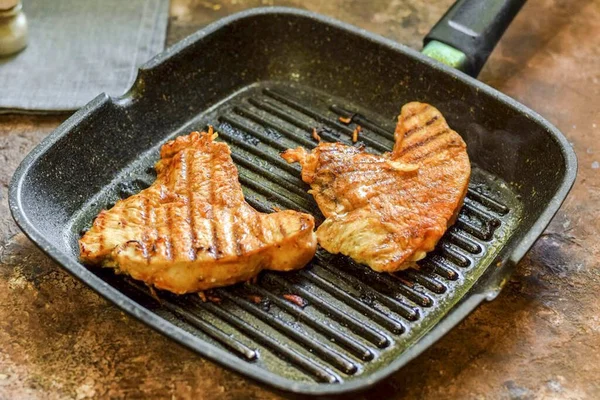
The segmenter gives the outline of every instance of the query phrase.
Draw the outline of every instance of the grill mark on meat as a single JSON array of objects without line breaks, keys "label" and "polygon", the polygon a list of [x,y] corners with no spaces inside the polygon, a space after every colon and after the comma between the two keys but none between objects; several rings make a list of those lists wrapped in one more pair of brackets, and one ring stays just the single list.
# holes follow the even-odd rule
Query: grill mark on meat
[{"label": "grill mark on meat", "polygon": [[233,214],[228,210],[224,210],[226,211],[220,213],[218,220],[220,221],[222,237],[220,239],[221,250],[223,254],[229,254],[230,252],[237,251],[235,248],[236,246],[235,239],[236,241],[234,230]]},{"label": "grill mark on meat", "polygon": [[260,215],[257,219],[256,224],[254,229],[256,238],[261,244],[265,242],[264,238],[263,225],[263,219]]},{"label": "grill mark on meat", "polygon": [[436,146],[432,146],[429,150],[422,154],[416,156],[410,159],[410,162],[413,163],[418,161],[423,162],[427,158],[431,157],[432,155],[436,155],[445,150],[448,150],[455,147],[461,147],[460,143],[453,140],[444,141],[438,140],[436,141],[441,143]]},{"label": "grill mark on meat", "polygon": [[283,238],[284,237],[286,236],[286,231],[284,226],[283,221],[279,220],[278,223],[279,227],[279,231]]},{"label": "grill mark on meat", "polygon": [[171,216],[171,207],[167,205],[165,212],[167,230],[165,233],[165,237],[166,255],[169,260],[173,260],[176,255],[176,250],[172,244],[172,236],[173,224]]},{"label": "grill mark on meat", "polygon": [[142,228],[142,242],[144,246],[144,254],[148,264],[150,260],[150,252],[148,249],[150,245],[148,236],[147,231],[151,227],[150,218],[150,214],[149,203],[148,199],[142,199],[141,205],[142,223],[141,230]]},{"label": "grill mark on meat", "polygon": [[148,199],[149,217],[150,229],[152,229],[152,232],[151,239],[153,243],[152,246],[152,254],[154,255],[156,252],[156,243],[158,239],[159,234],[156,225],[156,214],[155,210],[151,207],[150,206],[150,202]]},{"label": "grill mark on meat", "polygon": [[216,163],[214,159],[213,153],[211,151],[209,161],[210,169],[210,174],[208,180],[209,184],[208,193],[208,198],[209,210],[207,213],[207,217],[210,221],[211,231],[211,241],[208,247],[208,252],[216,259],[220,259],[220,254],[219,241],[216,224],[213,206],[215,197],[215,187],[214,183],[215,171],[215,165]]},{"label": "grill mark on meat", "polygon": [[235,246],[236,255],[240,256],[243,252],[243,250],[241,240],[241,236],[239,230],[239,225],[238,221],[241,221],[241,218],[238,218],[239,210],[241,209],[237,208],[234,212],[232,216],[232,227],[233,239]]},{"label": "grill mark on meat", "polygon": [[428,126],[432,124],[439,119],[439,115],[434,115],[432,118],[425,123],[425,126]]},{"label": "grill mark on meat", "polygon": [[416,110],[412,110],[406,113],[406,115],[404,117],[405,124],[408,121],[421,114],[430,107],[428,104],[423,103],[422,107],[420,109]]},{"label": "grill mark on meat", "polygon": [[428,143],[432,142],[450,131],[448,128],[446,128],[432,135],[428,135],[423,139],[414,143],[412,143],[406,147],[402,148],[401,152],[393,158],[397,158],[405,155],[423,146]]},{"label": "grill mark on meat", "polygon": [[194,152],[186,152],[185,163],[185,183],[186,197],[187,215],[187,219],[189,223],[190,237],[190,247],[188,250],[188,254],[191,261],[196,260],[195,241],[196,243],[195,226],[195,222],[192,214],[193,200],[193,193],[192,188],[193,184],[194,174],[189,175],[188,171],[190,171],[190,162],[192,166],[195,160],[194,157]]},{"label": "grill mark on meat", "polygon": [[[97,218],[99,229],[104,229],[105,223],[105,218],[104,209]],[[103,251],[106,247],[105,236],[103,235],[99,235],[98,242],[99,240],[99,248]]]},{"label": "grill mark on meat", "polygon": [[422,125],[418,125],[406,131],[404,135],[404,139],[406,139],[423,130],[434,123],[440,118],[437,114],[423,124]]}]

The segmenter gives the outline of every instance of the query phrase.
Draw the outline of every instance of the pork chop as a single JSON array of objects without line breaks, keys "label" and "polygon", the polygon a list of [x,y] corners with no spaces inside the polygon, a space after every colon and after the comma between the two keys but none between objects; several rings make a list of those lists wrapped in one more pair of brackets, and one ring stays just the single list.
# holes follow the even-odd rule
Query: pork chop
[{"label": "pork chop", "polygon": [[118,202],[109,210],[102,211],[95,220],[92,227],[79,241],[81,258],[84,263],[111,267],[157,288],[180,294],[233,284],[253,278],[263,269],[286,271],[301,268],[310,261],[316,251],[316,237],[314,233],[314,218],[310,215],[288,210],[269,214],[260,213],[245,202],[238,178],[238,172],[231,158],[228,144],[213,141],[216,136],[210,128],[209,132],[193,132],[162,145],[159,161],[156,165],[157,179],[151,186],[137,194]]},{"label": "pork chop", "polygon": [[403,106],[395,132],[395,145],[392,152],[381,155],[370,154],[361,149],[337,143],[321,143],[309,153],[303,148],[288,150],[281,156],[289,162],[299,162],[302,166],[302,179],[311,185],[311,192],[326,219],[317,230],[318,243],[328,252],[345,254],[377,271],[391,272],[408,268],[433,249],[448,227],[453,223],[465,196],[471,171],[465,143],[457,133],[450,129],[441,113],[435,108],[427,104],[413,102]]}]

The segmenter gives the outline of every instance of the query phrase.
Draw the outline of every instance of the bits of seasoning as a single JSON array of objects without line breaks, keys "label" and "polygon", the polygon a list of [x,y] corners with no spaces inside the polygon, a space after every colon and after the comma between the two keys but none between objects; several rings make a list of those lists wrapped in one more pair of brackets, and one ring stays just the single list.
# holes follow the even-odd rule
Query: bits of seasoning
[{"label": "bits of seasoning", "polygon": [[287,300],[293,303],[302,308],[306,307],[308,303],[306,300],[301,297],[297,295],[291,294],[284,294],[283,297]]},{"label": "bits of seasoning", "polygon": [[353,132],[352,137],[352,142],[355,143],[358,141],[358,137],[360,132],[361,132],[362,128],[360,125],[357,125]]},{"label": "bits of seasoning", "polygon": [[262,300],[262,297],[257,295],[248,295],[247,297],[249,301],[250,301],[255,304],[259,304]]},{"label": "bits of seasoning", "polygon": [[347,117],[343,117],[341,116],[337,119],[341,122],[347,125],[348,124],[350,124],[352,120],[352,116]]},{"label": "bits of seasoning", "polygon": [[317,141],[320,142],[321,140],[321,138],[316,128],[313,128],[312,131],[312,138]]},{"label": "bits of seasoning", "polygon": [[206,296],[208,301],[209,301],[216,304],[220,304],[222,301],[223,300],[219,297],[214,295],[210,295],[210,294]]},{"label": "bits of seasoning", "polygon": [[157,301],[160,303],[161,303],[161,301],[156,292],[153,286],[148,286],[151,297],[152,297]]}]

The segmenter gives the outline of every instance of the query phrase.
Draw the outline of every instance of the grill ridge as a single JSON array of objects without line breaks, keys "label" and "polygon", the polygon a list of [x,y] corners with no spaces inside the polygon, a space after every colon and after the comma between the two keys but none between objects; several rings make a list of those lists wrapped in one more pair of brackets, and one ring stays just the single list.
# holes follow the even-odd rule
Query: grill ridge
[{"label": "grill ridge", "polygon": [[[269,89],[265,89],[264,94],[284,104],[289,107],[294,109],[307,115],[319,122],[324,124],[338,131],[343,132],[350,136],[353,134],[354,129],[348,126],[332,120],[328,117],[310,108],[304,106],[296,100],[287,95],[284,95],[277,91]],[[380,152],[385,152],[390,150],[389,146],[366,135],[362,135],[361,140],[373,148]]]},{"label": "grill ridge", "polygon": [[242,184],[252,189],[256,192],[263,195],[268,198],[276,199],[277,202],[286,207],[284,208],[299,210],[308,213],[311,207],[305,203],[305,199],[298,198],[294,195],[289,194],[285,196],[255,181],[241,172],[239,173],[239,179]]},{"label": "grill ridge", "polygon": [[[294,164],[289,164],[279,157],[275,157],[263,150],[256,146],[252,145],[245,144],[244,141],[228,133],[226,129],[219,129],[219,135],[225,138],[228,143],[233,144],[238,147],[242,148],[247,151],[264,160],[266,160],[270,163],[289,173],[293,176],[298,176],[300,173],[300,168]],[[219,125],[222,127],[224,125]]]},{"label": "grill ridge", "polygon": [[420,268],[426,270],[430,270],[434,272],[438,275],[450,281],[455,281],[459,279],[460,273],[451,266],[450,267],[449,262],[442,257],[434,253],[425,259],[420,262]]},{"label": "grill ridge", "polygon": [[406,330],[402,323],[390,317],[385,315],[376,309],[367,305],[348,294],[332,283],[322,277],[311,272],[305,270],[300,272],[301,275],[312,283],[324,290],[336,298],[364,315],[369,315],[369,318],[394,334],[401,334]]},{"label": "grill ridge", "polygon": [[464,210],[474,215],[478,218],[483,222],[493,227],[500,225],[500,220],[479,207],[472,200],[467,197],[464,202],[463,206]]},{"label": "grill ridge", "polygon": [[245,334],[254,341],[261,344],[282,357],[304,371],[314,376],[317,380],[330,383],[339,382],[341,378],[328,368],[307,357],[295,350],[283,344],[262,332],[248,322],[225,310],[221,307],[209,302],[203,304],[199,299],[192,301],[198,306],[206,310],[212,314]]},{"label": "grill ridge", "polygon": [[269,171],[264,169],[260,169],[257,165],[246,159],[236,154],[231,154],[232,158],[237,165],[241,166],[245,169],[253,172],[261,174],[266,177],[268,177],[270,181],[275,183],[285,189],[295,193],[300,196],[306,196],[306,190],[301,186],[295,185],[282,177]]},{"label": "grill ridge", "polygon": [[308,290],[304,287],[299,285],[293,285],[276,274],[269,274],[264,277],[272,280],[278,285],[285,288],[290,293],[295,294],[307,300],[309,304],[317,308],[329,317],[380,348],[388,347],[390,343],[389,337],[384,333],[371,327],[366,326],[354,317],[343,311],[336,308]]},{"label": "grill ridge", "polygon": [[364,361],[369,361],[373,359],[374,355],[372,351],[367,346],[335,329],[312,318],[298,307],[292,305],[288,302],[264,288],[256,285],[251,285],[252,289],[275,304],[279,307],[322,334],[352,354]]},{"label": "grill ridge", "polygon": [[439,252],[445,256],[445,258],[451,261],[456,265],[463,268],[468,268],[471,264],[471,260],[465,255],[461,249],[450,242],[445,240],[440,242],[438,246]]},{"label": "grill ridge", "polygon": [[[284,136],[289,139],[303,146],[308,147],[314,147],[315,144],[316,143],[302,136],[300,136],[290,131],[281,125],[276,123],[272,122],[266,118],[261,117],[259,114],[255,113],[250,109],[245,107],[234,107],[233,112],[253,122],[263,126],[267,126],[279,132]],[[312,129],[306,126],[305,130],[310,130]]]},{"label": "grill ridge", "polygon": [[432,292],[437,294],[441,294],[445,293],[447,289],[446,286],[430,274],[424,271],[415,272],[417,271],[410,269],[402,272],[409,279],[421,285]]},{"label": "grill ridge", "polygon": [[356,364],[346,357],[320,342],[310,337],[298,330],[291,327],[286,323],[266,312],[261,308],[241,297],[235,296],[224,290],[217,290],[217,293],[256,317],[284,334],[293,340],[305,347],[331,365],[347,374],[354,374],[358,368]]},{"label": "grill ridge", "polygon": [[460,213],[455,224],[460,228],[471,235],[475,237],[484,241],[489,241],[493,236],[493,227],[488,225],[489,224],[484,224],[480,221],[476,223],[471,220],[466,214]]},{"label": "grill ridge", "polygon": [[448,230],[447,236],[447,240],[451,243],[468,252],[473,255],[481,253],[483,251],[482,247],[462,232],[453,227]]},{"label": "grill ridge", "polygon": [[248,102],[255,107],[264,111],[271,115],[272,115],[307,132],[312,130],[315,126],[312,124],[303,121],[298,118],[296,118],[290,113],[268,102],[263,101],[256,98],[249,98]]},{"label": "grill ridge", "polygon": [[379,291],[387,293],[397,299],[401,299],[405,298],[419,306],[424,307],[429,307],[433,304],[433,300],[427,295],[399,282],[396,276],[391,274],[365,273],[367,267],[359,265],[350,260],[349,260],[346,265],[353,274],[361,276],[364,283],[373,287],[376,287]]},{"label": "grill ridge", "polygon": [[500,215],[506,215],[509,211],[508,207],[498,202],[490,197],[483,194],[472,188],[469,188],[467,194],[467,198],[473,199],[475,201],[487,207],[491,210],[495,212]]},{"label": "grill ridge", "polygon": [[[243,358],[247,361],[255,361],[258,357],[258,351],[247,346],[224,332],[209,322],[201,318],[199,314],[195,314],[188,310],[166,299],[159,299],[160,305],[165,308],[184,319],[189,323],[226,347],[231,350],[237,355]],[[142,287],[141,284],[128,278],[127,280],[128,285],[136,290],[138,293],[148,297],[149,295],[147,288]]]},{"label": "grill ridge", "polygon": [[383,294],[370,286],[367,285],[352,275],[342,273],[343,272],[330,267],[325,263],[321,262],[313,263],[313,271],[317,271],[323,269],[355,288],[360,288],[359,290],[371,297],[373,297],[388,308],[409,321],[416,321],[419,317],[418,311],[398,299],[383,295]]},{"label": "grill ridge", "polygon": [[[254,137],[259,139],[261,143],[262,142],[267,144],[280,152],[284,151],[288,148],[273,138],[268,136],[259,131],[248,124],[231,117],[227,115],[222,115],[219,119],[221,123],[226,123],[233,127]],[[254,144],[258,145],[259,143]]]}]

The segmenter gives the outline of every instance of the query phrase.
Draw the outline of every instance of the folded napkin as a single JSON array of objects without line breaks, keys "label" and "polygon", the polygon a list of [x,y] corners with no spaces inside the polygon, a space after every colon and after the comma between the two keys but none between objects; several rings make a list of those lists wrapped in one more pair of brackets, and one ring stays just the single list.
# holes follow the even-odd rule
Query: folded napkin
[{"label": "folded napkin", "polygon": [[0,113],[19,111],[26,112],[49,112],[66,111],[78,109],[103,91],[111,95],[119,95],[125,92],[133,82],[138,67],[164,48],[170,0],[23,0],[23,9],[28,19],[29,33],[29,44],[22,52],[0,59]]}]

